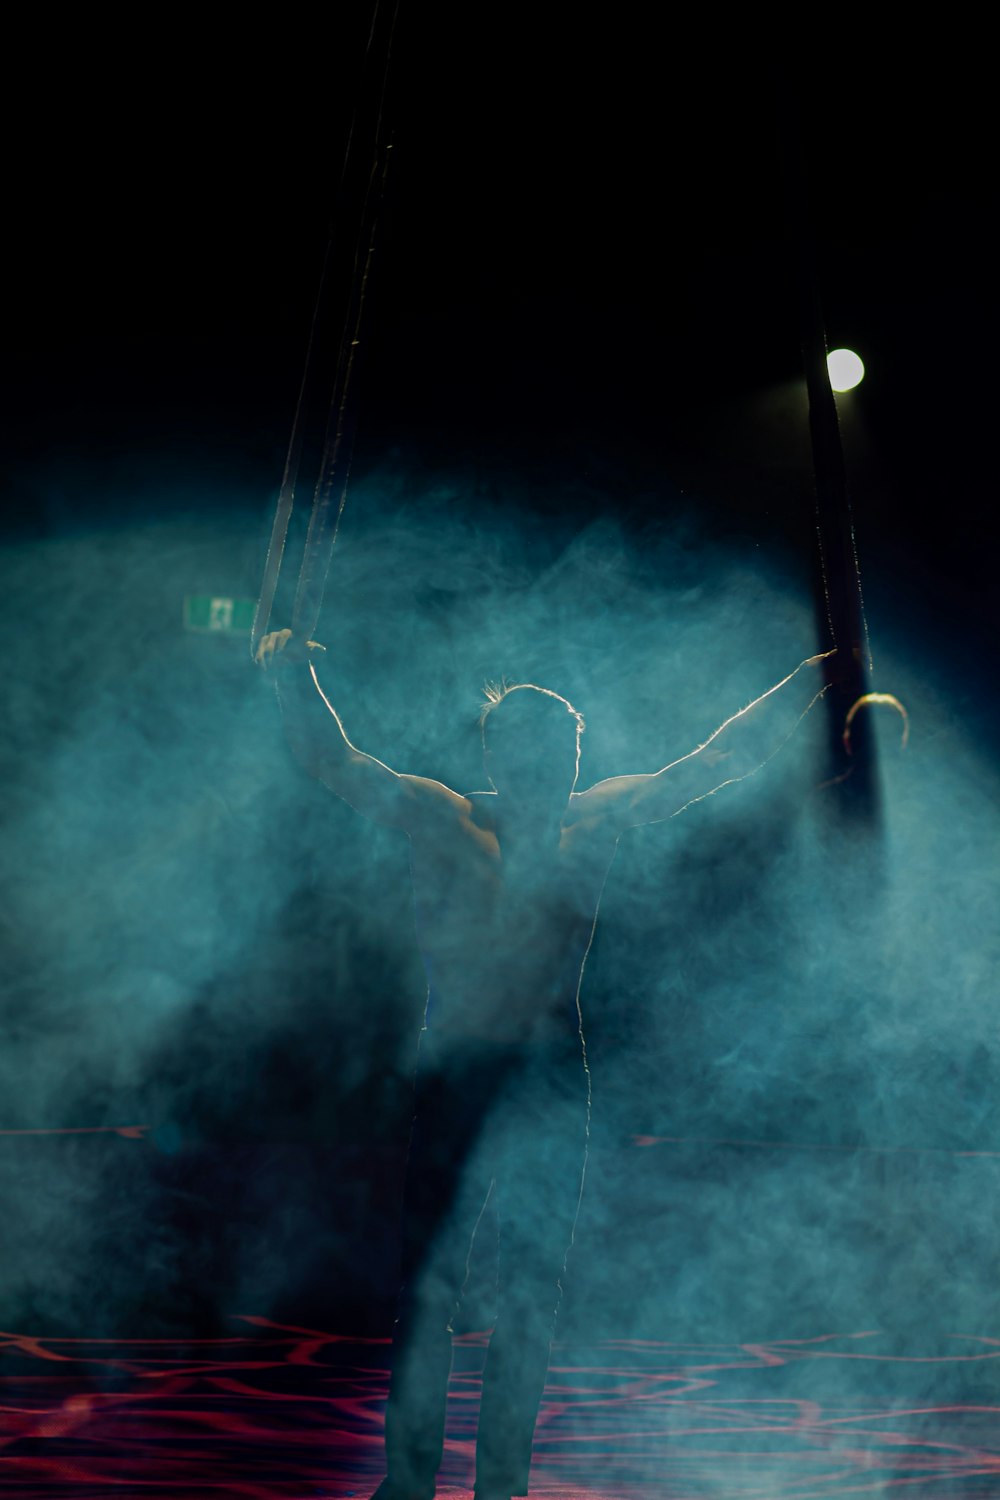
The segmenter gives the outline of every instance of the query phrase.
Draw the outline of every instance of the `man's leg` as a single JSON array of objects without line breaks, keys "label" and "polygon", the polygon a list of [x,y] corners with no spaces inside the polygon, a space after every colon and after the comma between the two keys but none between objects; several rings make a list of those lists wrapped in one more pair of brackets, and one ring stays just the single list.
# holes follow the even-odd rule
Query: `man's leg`
[{"label": "man's leg", "polygon": [[452,1323],[459,1307],[468,1269],[470,1248],[490,1187],[489,1180],[477,1184],[475,1195],[464,1185],[451,1222],[439,1228],[436,1242],[401,1290],[393,1336],[392,1372],[385,1427],[388,1500],[430,1500],[435,1491],[435,1477],[443,1455],[448,1384],[452,1365]]},{"label": "man's leg", "polygon": [[417,1097],[404,1192],[402,1235],[402,1284],[393,1336],[392,1372],[385,1430],[387,1477],[372,1500],[431,1500],[443,1451],[447,1392],[452,1360],[452,1324],[467,1274],[471,1242],[492,1183],[488,1164],[475,1148],[482,1125],[483,1108],[490,1095],[490,1079],[471,1077],[467,1070],[444,1071],[428,1065],[417,1085]]},{"label": "man's leg", "polygon": [[528,1079],[508,1105],[508,1126],[496,1169],[497,1210],[500,1223],[500,1302],[484,1371],[477,1449],[476,1500],[502,1500],[527,1493],[533,1435],[545,1380],[567,1254],[572,1241],[582,1189],[589,1115],[589,1080],[578,1057],[563,1063],[557,1055],[549,1075]]}]

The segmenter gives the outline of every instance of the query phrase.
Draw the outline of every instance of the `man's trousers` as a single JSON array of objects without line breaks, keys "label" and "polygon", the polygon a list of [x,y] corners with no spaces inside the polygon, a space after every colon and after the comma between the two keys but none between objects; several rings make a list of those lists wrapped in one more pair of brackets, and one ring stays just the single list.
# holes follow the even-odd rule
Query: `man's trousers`
[{"label": "man's trousers", "polygon": [[492,1186],[499,1223],[499,1306],[484,1368],[476,1459],[476,1494],[526,1495],[534,1429],[544,1384],[566,1256],[572,1240],[582,1189],[589,1118],[589,1079],[579,1034],[530,1046],[449,1041],[426,1030],[422,1034],[416,1082],[416,1104],[405,1183],[402,1232],[402,1283],[393,1343],[392,1375],[386,1421],[387,1481],[378,1494],[394,1500],[431,1500],[443,1451],[446,1397],[452,1359],[451,1325],[461,1301],[472,1239]]}]

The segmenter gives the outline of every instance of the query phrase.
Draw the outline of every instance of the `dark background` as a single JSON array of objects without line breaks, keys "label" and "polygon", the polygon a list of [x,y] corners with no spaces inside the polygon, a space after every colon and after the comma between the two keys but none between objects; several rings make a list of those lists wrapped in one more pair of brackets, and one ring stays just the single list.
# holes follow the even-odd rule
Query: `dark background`
[{"label": "dark background", "polygon": [[[181,639],[183,592],[255,594],[295,401],[367,19],[353,7],[209,32],[191,20],[154,12],[128,27],[79,18],[19,39],[9,61],[3,479],[11,685],[6,935],[10,950],[5,1107],[12,1131],[148,1123],[153,1146],[106,1138],[9,1138],[8,1317],[32,1328],[219,1329],[234,1309],[313,1316],[353,1330],[388,1327],[395,1275],[393,1225],[408,1115],[408,1073],[421,984],[405,906],[405,855],[289,771],[272,705],[252,695],[244,643]],[[846,16],[826,30],[622,11],[588,23],[570,9],[403,7],[393,65],[394,158],[382,215],[358,381],[357,489],[382,484],[390,502],[346,515],[342,546],[393,528],[393,484],[483,547],[503,524],[541,564],[611,517],[649,597],[663,551],[693,590],[721,547],[752,573],[761,557],[807,596],[816,550],[796,290],[812,205],[811,267],[823,292],[829,345],[856,348],[869,373],[840,407],[866,595],[873,600],[877,688],[902,692],[878,648],[928,691],[934,744],[954,783],[918,761],[905,790],[908,818],[926,793],[975,824],[978,805],[955,735],[990,763],[993,710],[992,302],[985,66],[974,36],[905,34],[879,43]],[[743,1136],[996,1149],[995,1056],[974,1026],[953,1053],[920,1043],[919,1015],[862,1060],[850,1048],[860,966],[866,1016],[881,1017],[894,954],[867,948],[880,925],[850,876],[840,906],[810,930],[811,955],[832,945],[851,984],[822,991],[830,1013],[800,1056],[796,1086],[679,1093],[711,1050],[700,1017],[656,1048],[621,982],[625,949],[655,908],[613,906],[623,939],[594,957],[594,1055],[607,1060],[607,1110],[594,1129],[610,1161],[633,1132]],[[407,657],[406,634],[447,606],[448,580],[401,594],[363,579],[355,636],[350,720],[367,747],[389,758],[411,714],[415,754],[440,747],[417,713],[421,666]],[[826,1304],[863,1321],[885,1288],[880,1234],[928,1199],[925,1179],[906,1177],[878,1234],[859,1207],[887,1190],[853,1157],[845,1179],[782,1177],[758,1197],[750,1238],[777,1234],[767,1205],[803,1192],[793,1240],[827,1193],[847,1212],[851,1266]],[[734,826],[699,825],[671,938],[765,889],[761,826],[780,865],[775,808],[757,801]],[[920,927],[960,1006],[982,983],[964,967],[990,910],[953,894],[963,926],[938,893],[989,873],[945,822],[919,855],[921,897],[903,921]],[[597,1266],[621,1203],[701,1200],[683,1233],[704,1237],[739,1198],[742,1169],[690,1156],[668,1179],[601,1196],[598,1153],[588,1265]],[[766,1327],[784,1261],[740,1245],[721,1266],[720,1287],[758,1267],[757,1318]],[[712,723],[750,692],[717,644],[699,661]],[[713,984],[707,936],[671,979],[683,1016]],[[912,1269],[910,1317],[957,1247],[958,1228]],[[759,948],[730,949],[767,990],[770,923],[786,908],[762,896]],[[733,1303],[721,1291],[689,1313],[700,1329],[726,1327]],[[444,757],[474,775],[473,741],[454,734]],[[618,769],[610,738],[595,740],[593,776]],[[606,1326],[621,1329],[625,1284],[607,1296]],[[947,1307],[975,1302],[971,1270]],[[792,1317],[811,1330],[811,1282]],[[344,892],[359,881],[365,920]]]},{"label": "dark background", "polygon": [[[390,444],[427,466],[513,461],[632,488],[691,484],[720,510],[760,503],[794,533],[802,493],[779,417],[760,409],[766,395],[800,377],[796,289],[803,180],[812,201],[830,347],[858,345],[870,371],[856,398],[870,446],[858,468],[863,546],[892,545],[893,556],[984,589],[994,509],[984,503],[992,336],[984,82],[973,37],[915,34],[880,41],[859,28],[737,27],[675,16],[658,36],[633,17],[586,24],[568,12],[511,7],[492,17],[438,4],[399,19],[391,107],[396,145],[372,291],[358,462],[371,464]],[[24,49],[13,93],[9,161],[6,454],[23,465],[83,460],[101,475],[132,450],[166,459],[180,447],[273,486],[283,455],[363,46],[361,7],[341,8],[313,35],[303,23],[215,36],[166,25],[132,37],[85,27]]]}]

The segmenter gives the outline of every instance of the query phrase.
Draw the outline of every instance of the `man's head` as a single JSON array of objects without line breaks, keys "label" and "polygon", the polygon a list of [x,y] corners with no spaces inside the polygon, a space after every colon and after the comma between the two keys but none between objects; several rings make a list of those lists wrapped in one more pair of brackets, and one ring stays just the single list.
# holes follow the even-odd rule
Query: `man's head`
[{"label": "man's head", "polygon": [[486,772],[497,792],[523,802],[554,809],[563,807],[575,786],[579,766],[580,742],[584,727],[583,717],[566,699],[549,690],[532,684],[488,685],[480,719]]}]

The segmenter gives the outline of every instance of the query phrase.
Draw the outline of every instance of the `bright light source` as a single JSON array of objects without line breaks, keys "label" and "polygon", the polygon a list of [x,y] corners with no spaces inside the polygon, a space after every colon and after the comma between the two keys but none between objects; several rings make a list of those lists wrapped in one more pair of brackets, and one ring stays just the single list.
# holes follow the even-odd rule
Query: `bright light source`
[{"label": "bright light source", "polygon": [[830,381],[833,390],[837,392],[845,392],[857,386],[863,378],[865,372],[863,363],[856,353],[848,349],[841,348],[830,352],[827,357],[827,362]]}]

